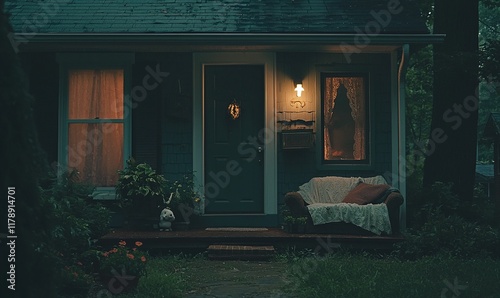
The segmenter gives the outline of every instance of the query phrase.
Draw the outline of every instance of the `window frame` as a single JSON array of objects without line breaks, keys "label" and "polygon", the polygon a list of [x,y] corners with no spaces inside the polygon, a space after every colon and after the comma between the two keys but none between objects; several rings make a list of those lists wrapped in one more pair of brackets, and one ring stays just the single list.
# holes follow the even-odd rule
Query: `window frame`
[{"label": "window frame", "polygon": [[[59,113],[58,136],[58,160],[60,167],[59,175],[68,169],[69,160],[69,156],[67,148],[69,141],[69,123],[123,123],[123,167],[125,167],[127,159],[131,156],[132,150],[132,108],[130,102],[131,83],[132,65],[135,59],[133,53],[60,53],[56,55],[59,66]],[[124,102],[123,119],[69,119],[68,111],[69,103],[69,72],[72,70],[104,70],[107,69],[123,69],[123,86]],[[93,195],[94,199],[107,200],[116,200],[115,187],[105,186],[96,186]]]},{"label": "window frame", "polygon": [[[317,168],[321,170],[373,170],[374,161],[373,146],[375,138],[373,129],[375,116],[373,112],[373,101],[371,89],[371,72],[369,67],[346,67],[338,66],[336,67],[318,67],[316,72],[317,76],[317,82],[316,119],[316,132],[317,138],[316,154]],[[365,130],[367,135],[365,139],[366,147],[366,160],[336,160],[328,161],[324,159],[324,116],[323,118],[324,104],[323,100],[324,84],[323,80],[327,77],[364,77],[365,95],[366,126]]]}]

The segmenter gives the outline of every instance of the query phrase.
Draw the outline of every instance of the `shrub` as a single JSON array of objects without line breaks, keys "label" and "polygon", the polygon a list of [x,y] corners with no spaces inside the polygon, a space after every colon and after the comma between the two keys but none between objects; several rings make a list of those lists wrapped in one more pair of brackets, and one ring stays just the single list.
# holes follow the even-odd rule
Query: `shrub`
[{"label": "shrub", "polygon": [[96,240],[107,232],[109,213],[107,209],[92,200],[93,187],[79,182],[77,171],[62,174],[59,178],[53,172],[40,185],[40,198],[41,211],[45,216],[42,223],[46,231],[46,236],[42,243],[38,244],[37,251],[45,255],[52,260],[50,265],[60,269],[56,286],[61,296],[78,296],[85,297],[90,286],[90,274],[93,270],[82,265],[76,266],[88,250],[92,248]]},{"label": "shrub", "polygon": [[480,256],[500,257],[500,235],[499,231],[487,225],[482,225],[468,221],[457,215],[448,216],[440,215],[434,216],[419,229],[409,230],[406,235],[406,240],[396,245],[395,253],[399,256],[408,259],[416,259],[425,256],[439,255],[441,254],[464,258],[474,258]]},{"label": "shrub", "polygon": [[109,211],[104,207],[97,203],[92,201],[91,195],[93,191],[93,187],[89,185],[78,182],[78,176],[76,171],[63,174],[59,179],[54,176],[49,181],[45,181],[41,194],[41,199],[42,211],[49,215],[48,224],[50,234],[51,242],[63,256],[70,256],[75,257],[92,246],[92,240],[97,239],[103,235],[108,231]]},{"label": "shrub", "polygon": [[61,296],[66,297],[87,297],[87,293],[94,284],[94,278],[89,274],[85,272],[77,265],[70,266],[65,266],[61,273],[61,284],[59,292]]},{"label": "shrub", "polygon": [[[417,217],[409,220],[415,223],[412,229],[408,229],[405,241],[396,245],[395,253],[401,257],[409,259],[416,259],[421,257],[441,254],[465,258],[473,258],[479,255],[485,255],[493,257],[500,257],[500,231],[487,224],[492,222],[492,213],[491,202],[479,196],[468,202],[461,202],[453,192],[451,183],[436,182],[432,187],[422,189],[419,193],[419,210],[413,214]],[[490,214],[485,221],[486,214]]]},{"label": "shrub", "polygon": [[129,159],[127,162],[127,167],[123,170],[119,170],[119,179],[116,188],[117,194],[120,198],[125,199],[140,197],[148,198],[153,197],[159,197],[163,198],[165,196],[164,189],[166,185],[166,181],[163,175],[157,173],[149,164],[143,163],[138,164],[134,159]]}]

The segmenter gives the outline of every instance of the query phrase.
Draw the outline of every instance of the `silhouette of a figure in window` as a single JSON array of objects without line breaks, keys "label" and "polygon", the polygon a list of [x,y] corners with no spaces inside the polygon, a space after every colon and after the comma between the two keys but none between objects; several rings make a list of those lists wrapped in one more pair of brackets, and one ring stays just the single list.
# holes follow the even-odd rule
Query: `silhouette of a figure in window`
[{"label": "silhouette of a figure in window", "polygon": [[347,89],[341,84],[338,90],[333,111],[332,119],[329,126],[330,136],[330,142],[332,149],[332,154],[334,159],[353,159],[355,124],[355,122],[351,114],[351,109],[349,105],[349,100],[347,97]]}]

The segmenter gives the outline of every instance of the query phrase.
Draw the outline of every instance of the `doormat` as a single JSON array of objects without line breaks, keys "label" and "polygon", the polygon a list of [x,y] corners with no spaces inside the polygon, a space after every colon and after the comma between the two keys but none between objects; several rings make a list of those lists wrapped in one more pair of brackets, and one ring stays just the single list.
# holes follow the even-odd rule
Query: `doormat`
[{"label": "doormat", "polygon": [[224,227],[222,228],[207,228],[204,230],[209,231],[221,231],[240,232],[244,232],[263,231],[268,231],[268,229],[266,228],[250,228],[232,227]]}]

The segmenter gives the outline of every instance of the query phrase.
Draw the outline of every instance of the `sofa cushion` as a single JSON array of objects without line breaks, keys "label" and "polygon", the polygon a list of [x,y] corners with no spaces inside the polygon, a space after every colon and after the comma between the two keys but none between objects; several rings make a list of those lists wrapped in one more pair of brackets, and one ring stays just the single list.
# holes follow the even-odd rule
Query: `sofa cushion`
[{"label": "sofa cushion", "polygon": [[386,184],[379,184],[375,185],[366,183],[361,183],[358,185],[346,195],[342,202],[345,203],[353,203],[361,205],[365,205],[376,201],[383,196],[386,191],[391,187]]}]

